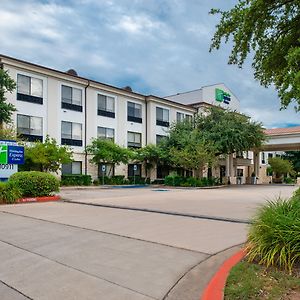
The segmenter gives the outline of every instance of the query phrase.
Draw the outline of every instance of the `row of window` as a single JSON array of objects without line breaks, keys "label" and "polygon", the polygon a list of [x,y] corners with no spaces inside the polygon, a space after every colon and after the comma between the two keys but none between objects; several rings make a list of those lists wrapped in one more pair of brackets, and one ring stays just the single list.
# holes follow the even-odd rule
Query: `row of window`
[{"label": "row of window", "polygon": [[[17,79],[17,100],[35,103],[39,104],[43,104],[43,81],[40,79],[18,74]],[[61,85],[61,108],[82,112],[82,90],[77,88]],[[98,94],[97,105],[97,113],[99,116],[103,116],[111,118],[115,118],[115,98],[108,96]],[[142,104],[127,101],[127,120],[131,122],[142,123]],[[169,127],[169,110],[164,108],[156,107],[156,125],[165,127]],[[192,118],[192,116],[177,112],[177,121],[181,121],[185,118]]]},{"label": "row of window", "polygon": [[[17,128],[18,134],[22,135],[25,138],[30,141],[42,141],[43,137],[43,121],[41,117],[37,117],[25,115],[17,114]],[[73,122],[61,121],[61,144],[67,145],[78,146],[82,146],[82,124]],[[140,133],[128,131],[127,138],[128,143],[128,147],[139,148],[142,146],[142,134]],[[114,128],[97,127],[97,134],[99,138],[110,139],[114,141],[115,133]],[[158,144],[164,136],[158,135],[156,141]]]},{"label": "row of window", "polygon": [[[71,174],[76,175],[82,174],[82,162],[80,161],[73,161],[73,162],[66,164],[62,164],[62,168],[61,170],[63,175]],[[114,176],[114,165],[110,164],[105,164],[105,169],[103,170],[101,165],[98,166],[98,175],[99,177],[103,176],[107,176],[109,177]],[[128,167],[128,177],[138,176],[142,176],[141,169],[141,164],[129,164]]]}]

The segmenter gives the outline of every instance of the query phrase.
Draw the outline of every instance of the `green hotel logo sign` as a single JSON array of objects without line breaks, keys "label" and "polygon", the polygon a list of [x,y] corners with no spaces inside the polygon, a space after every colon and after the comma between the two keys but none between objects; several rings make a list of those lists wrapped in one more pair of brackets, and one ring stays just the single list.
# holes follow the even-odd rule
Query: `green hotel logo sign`
[{"label": "green hotel logo sign", "polygon": [[8,162],[8,146],[6,145],[0,145],[0,164],[7,164]]},{"label": "green hotel logo sign", "polygon": [[231,98],[230,94],[222,90],[223,89],[216,88],[215,91],[215,100],[219,102],[222,102],[226,104],[229,104],[231,100]]}]

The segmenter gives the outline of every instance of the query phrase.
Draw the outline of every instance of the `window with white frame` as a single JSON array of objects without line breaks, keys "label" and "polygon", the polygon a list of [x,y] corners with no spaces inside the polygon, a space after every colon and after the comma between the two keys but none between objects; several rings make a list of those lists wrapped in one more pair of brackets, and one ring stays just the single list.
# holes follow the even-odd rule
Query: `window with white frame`
[{"label": "window with white frame", "polygon": [[78,123],[63,121],[61,123],[61,144],[75,146],[82,146],[82,124]]},{"label": "window with white frame", "polygon": [[43,80],[37,78],[24,75],[18,73],[17,78],[17,100],[39,104],[43,104]]},{"label": "window with white frame", "polygon": [[17,117],[17,133],[23,137],[25,139],[29,141],[42,141],[43,139],[43,119],[40,117],[25,115],[18,114]]},{"label": "window with white frame", "polygon": [[156,125],[157,125],[165,127],[169,127],[169,110],[164,108],[156,107]]},{"label": "window with white frame", "polygon": [[176,118],[177,122],[182,122],[184,119],[184,113],[178,112],[176,114]]},{"label": "window with white frame", "polygon": [[112,97],[100,94],[98,94],[98,115],[104,116],[106,117],[115,118],[115,99]]},{"label": "window with white frame", "polygon": [[160,144],[161,141],[166,138],[166,136],[160,135],[156,135],[156,145]]},{"label": "window with white frame", "polygon": [[82,162],[80,161],[73,161],[73,162],[65,164],[62,164],[62,175],[72,174],[77,175],[83,174],[82,173]]},{"label": "window with white frame", "polygon": [[130,121],[138,123],[142,123],[142,105],[137,103],[129,102],[127,102],[127,120]]},{"label": "window with white frame", "polygon": [[128,131],[128,147],[137,148],[141,148],[142,145],[141,140],[142,140],[141,135],[142,137],[141,133],[133,132]]},{"label": "window with white frame", "polygon": [[61,88],[61,94],[62,108],[78,111],[82,112],[82,90],[77,88],[70,87],[65,85],[62,85]]},{"label": "window with white frame", "polygon": [[113,128],[99,127],[97,129],[97,134],[98,138],[107,139],[114,141],[114,130]]}]

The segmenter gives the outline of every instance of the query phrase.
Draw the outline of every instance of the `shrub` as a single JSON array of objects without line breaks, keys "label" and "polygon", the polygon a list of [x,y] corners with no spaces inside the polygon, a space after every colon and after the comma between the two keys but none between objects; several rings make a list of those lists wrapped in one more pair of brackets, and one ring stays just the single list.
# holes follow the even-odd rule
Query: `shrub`
[{"label": "shrub", "polygon": [[179,186],[185,182],[185,178],[175,174],[173,176],[172,174],[165,177],[165,185],[170,186]]},{"label": "shrub", "polygon": [[284,177],[283,182],[287,184],[294,184],[295,183],[295,179],[294,179],[291,177]]},{"label": "shrub", "polygon": [[253,221],[248,235],[247,248],[249,261],[257,260],[259,263],[268,266],[277,266],[282,267],[291,272],[294,265],[300,262],[300,203],[299,198],[294,197],[288,200],[277,199],[276,201],[271,201],[267,204],[261,207]]},{"label": "shrub", "polygon": [[150,179],[149,177],[146,181],[146,178],[137,176],[136,175],[134,179],[134,176],[129,176],[128,179],[128,183],[131,184],[142,184],[140,185],[145,184],[150,184]]},{"label": "shrub", "polygon": [[297,198],[300,202],[300,188],[298,188],[298,189],[294,191],[293,196],[293,198]]},{"label": "shrub", "polygon": [[67,174],[69,175],[62,175],[60,184],[64,186],[88,186],[92,184],[92,179],[90,175],[84,175],[80,174],[76,175],[72,174]]},{"label": "shrub", "polygon": [[17,186],[10,182],[0,182],[0,203],[4,203],[9,204],[14,203],[23,196],[20,190]]},{"label": "shrub", "polygon": [[36,197],[41,196],[48,196],[54,192],[59,192],[59,182],[57,178],[52,174],[35,171],[26,171],[24,172],[19,172],[12,175],[9,179],[8,183],[14,185],[20,189],[22,196]]}]

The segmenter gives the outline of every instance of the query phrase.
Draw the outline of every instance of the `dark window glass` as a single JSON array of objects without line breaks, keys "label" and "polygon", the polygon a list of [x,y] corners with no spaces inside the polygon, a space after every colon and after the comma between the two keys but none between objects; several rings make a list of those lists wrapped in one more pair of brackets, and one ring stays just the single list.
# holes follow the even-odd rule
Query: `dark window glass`
[{"label": "dark window glass", "polygon": [[132,132],[128,132],[128,147],[139,148],[141,147],[141,133]]}]

